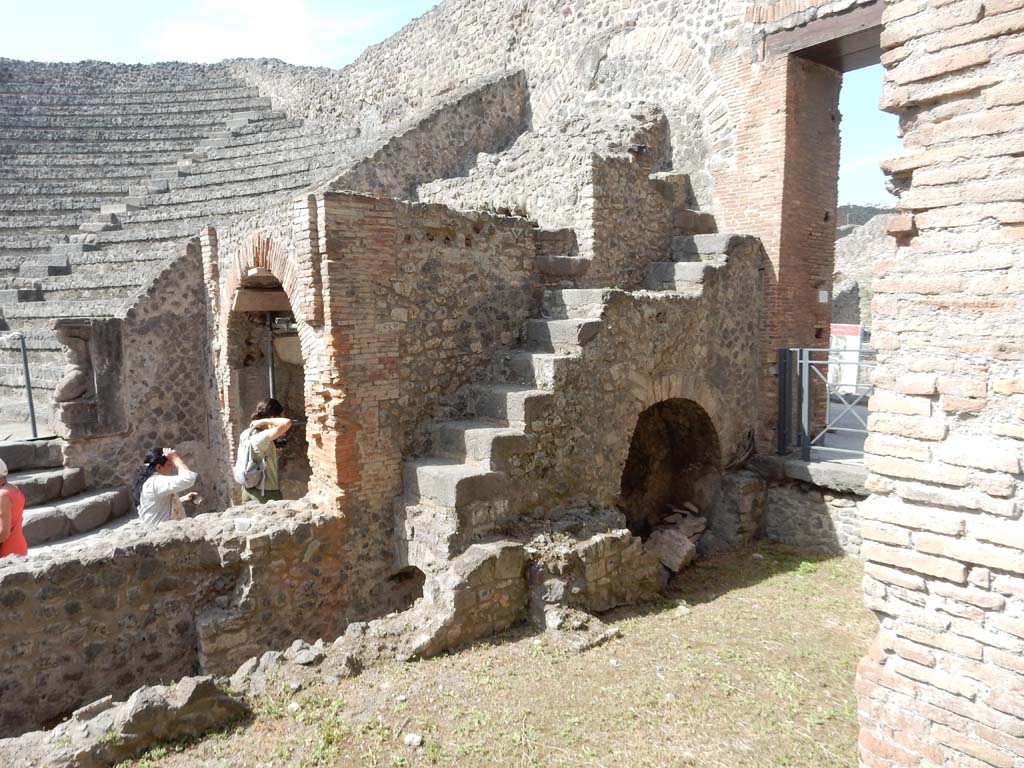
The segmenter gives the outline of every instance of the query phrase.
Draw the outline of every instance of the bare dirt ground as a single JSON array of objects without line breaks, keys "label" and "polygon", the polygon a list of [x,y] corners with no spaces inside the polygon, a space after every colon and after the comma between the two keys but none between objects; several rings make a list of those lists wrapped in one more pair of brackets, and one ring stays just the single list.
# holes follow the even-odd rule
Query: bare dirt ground
[{"label": "bare dirt ground", "polygon": [[854,668],[875,630],[874,616],[861,606],[859,561],[766,549],[701,561],[672,582],[670,594],[654,605],[614,612],[602,618],[620,628],[623,637],[581,654],[570,651],[565,638],[522,629],[447,656],[415,663],[385,663],[337,685],[269,695],[254,703],[255,713],[249,720],[191,744],[164,745],[125,765],[133,768],[383,766],[669,766],[676,768],[737,768],[779,766],[826,768],[856,765],[856,713],[853,686]]}]

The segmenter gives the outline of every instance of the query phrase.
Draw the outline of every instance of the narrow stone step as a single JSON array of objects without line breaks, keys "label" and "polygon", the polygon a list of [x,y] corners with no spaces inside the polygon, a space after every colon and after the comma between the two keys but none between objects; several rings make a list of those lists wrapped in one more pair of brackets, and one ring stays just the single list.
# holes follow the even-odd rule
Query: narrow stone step
[{"label": "narrow stone step", "polygon": [[745,242],[748,238],[735,234],[723,233],[725,234],[712,234],[674,237],[671,242],[671,260],[678,262],[693,262],[717,258],[729,253],[733,248]]},{"label": "narrow stone step", "polygon": [[472,385],[469,392],[467,407],[469,415],[496,420],[515,428],[530,431],[532,423],[544,415],[552,400],[551,392],[512,385],[493,384]]},{"label": "narrow stone step", "polygon": [[599,319],[574,318],[553,320],[533,319],[527,321],[524,334],[527,346],[531,350],[564,354],[571,354],[577,352],[598,334],[603,322]]},{"label": "narrow stone step", "polygon": [[703,291],[703,284],[707,277],[714,269],[713,265],[703,262],[652,262],[648,266],[644,284],[645,289],[656,291],[671,291],[693,296],[700,295]]},{"label": "narrow stone step", "polygon": [[507,478],[504,473],[492,471],[481,466],[457,462],[446,462],[436,457],[407,461],[402,469],[407,492],[413,496],[444,507],[462,509],[476,502],[490,501],[505,494]]},{"label": "narrow stone step", "polygon": [[111,302],[97,301],[76,300],[63,302],[43,302],[15,305],[5,308],[4,315],[9,320],[18,320],[45,319],[70,316],[75,317],[109,317],[117,315],[117,308]]},{"label": "narrow stone step", "polygon": [[51,142],[61,144],[86,144],[91,143],[144,145],[161,142],[192,142],[203,138],[207,133],[223,123],[192,126],[162,127],[145,127],[79,128],[17,128],[5,127],[3,131],[4,141],[12,145],[23,144],[42,144]]},{"label": "narrow stone step", "polygon": [[[110,104],[67,104],[47,102],[40,104],[10,103],[6,97],[0,105],[0,114],[10,116],[60,117],[65,116],[88,117],[105,117],[110,115],[112,111]],[[176,103],[164,103],[160,108],[161,115],[172,115],[208,112],[216,114],[229,114],[237,111],[270,109],[272,105],[271,99],[266,97],[243,97],[195,101],[180,101]],[[128,119],[151,116],[153,112],[150,104],[141,105],[122,105],[116,110],[117,118]]]},{"label": "narrow stone step", "polygon": [[77,495],[85,489],[85,476],[83,470],[77,467],[61,467],[49,469],[36,469],[14,472],[9,475],[8,481],[24,493],[26,500],[26,507],[35,507],[57,500]]},{"label": "narrow stone step", "polygon": [[203,78],[187,85],[171,86],[172,82],[181,82],[181,78],[176,75],[161,83],[127,83],[122,87],[110,79],[105,78],[103,87],[95,85],[95,80],[81,81],[65,78],[44,82],[21,83],[9,82],[0,83],[0,94],[5,102],[35,104],[43,103],[76,105],[169,104],[189,103],[229,98],[252,98],[258,96],[258,89],[236,82],[216,83]]},{"label": "narrow stone step", "polygon": [[32,156],[37,164],[49,161],[64,162],[70,157],[96,157],[100,156],[115,157],[120,156],[122,163],[142,162],[139,158],[160,157],[162,163],[175,162],[176,158],[196,147],[201,137],[191,135],[178,138],[129,140],[110,137],[100,137],[89,140],[83,137],[76,141],[61,140],[57,138],[15,141],[5,134],[0,134],[0,155],[13,155]]},{"label": "narrow stone step", "polygon": [[542,311],[545,318],[559,319],[582,318],[597,318],[601,316],[610,291],[605,289],[546,289],[543,294]]},{"label": "narrow stone step", "polygon": [[490,535],[509,519],[509,506],[506,499],[496,499],[467,508],[455,508],[441,507],[432,503],[420,503],[419,498],[405,498],[397,500],[395,512],[396,533],[403,551],[403,562],[414,565],[427,573],[448,567],[451,560],[457,557],[476,541]]},{"label": "narrow stone step", "polygon": [[[30,373],[33,389],[37,387],[53,389],[63,376],[64,368],[63,364],[43,364],[30,356]],[[24,379],[23,368],[20,361],[0,363],[0,386],[11,388],[19,388],[24,386]]]},{"label": "narrow stone step", "polygon": [[538,269],[544,275],[563,278],[572,277],[578,277],[584,275],[589,267],[590,260],[586,258],[560,255],[539,255],[535,258]]},{"label": "narrow stone step", "polygon": [[4,179],[0,187],[0,196],[9,197],[56,196],[73,197],[77,196],[116,195],[124,194],[129,188],[129,184],[119,179],[82,179],[43,180],[33,179]]},{"label": "narrow stone step", "polygon": [[0,306],[14,302],[30,302],[43,300],[42,290],[38,287],[32,288],[16,288],[0,289]]},{"label": "narrow stone step", "polygon": [[523,431],[509,427],[499,426],[494,423],[476,420],[445,421],[433,426],[432,433],[434,454],[442,458],[478,464],[492,470],[505,471],[511,458],[528,450],[531,440]]},{"label": "narrow stone step", "polygon": [[[69,255],[71,250],[52,250],[48,253],[34,257],[29,261],[22,263],[19,270],[19,276],[23,278],[41,278],[53,275],[69,274],[70,270]],[[9,317],[16,316],[9,313],[4,313]]]},{"label": "narrow stone step", "polygon": [[121,215],[129,212],[138,210],[144,207],[138,198],[131,198],[131,203],[127,199],[123,202],[111,203],[105,203],[100,206],[100,214],[103,215],[111,214],[116,215]]},{"label": "narrow stone step", "polygon": [[222,112],[212,111],[200,111],[141,115],[137,113],[123,118],[118,114],[84,114],[76,112],[59,115],[7,115],[0,113],[0,128],[19,130],[44,130],[48,132],[64,131],[68,132],[110,130],[131,130],[175,128],[193,129],[199,131],[222,125],[231,118],[226,110]]},{"label": "narrow stone step", "polygon": [[23,531],[30,547],[96,529],[110,520],[121,517],[130,510],[130,499],[127,487],[112,490],[88,491],[53,504],[26,509],[23,524]]},{"label": "narrow stone step", "polygon": [[63,464],[62,451],[64,445],[63,441],[54,439],[28,440],[0,442],[0,457],[6,464],[10,473],[37,469],[58,468]]},{"label": "narrow stone step", "polygon": [[506,356],[502,362],[503,370],[507,377],[509,382],[524,385],[543,390],[550,390],[554,388],[559,369],[565,362],[573,359],[572,355],[524,351],[517,351]]}]

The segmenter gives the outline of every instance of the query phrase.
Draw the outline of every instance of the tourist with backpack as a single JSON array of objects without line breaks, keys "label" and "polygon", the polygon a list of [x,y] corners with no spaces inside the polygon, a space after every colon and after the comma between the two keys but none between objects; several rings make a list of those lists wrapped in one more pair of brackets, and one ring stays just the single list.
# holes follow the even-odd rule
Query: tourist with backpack
[{"label": "tourist with backpack", "polygon": [[250,426],[240,434],[238,452],[233,472],[234,478],[241,486],[242,502],[255,501],[261,503],[282,498],[279,486],[277,449],[275,443],[292,427],[292,420],[283,416],[283,406],[275,398],[260,402],[252,416]]}]

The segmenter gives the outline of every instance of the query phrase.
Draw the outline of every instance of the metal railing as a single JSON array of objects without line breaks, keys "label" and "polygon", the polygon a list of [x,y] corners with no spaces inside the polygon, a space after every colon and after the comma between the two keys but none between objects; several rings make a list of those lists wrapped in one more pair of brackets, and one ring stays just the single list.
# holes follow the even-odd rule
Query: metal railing
[{"label": "metal railing", "polygon": [[863,456],[863,444],[867,434],[867,403],[874,390],[869,378],[869,371],[875,367],[875,350],[865,347],[851,349],[837,348],[784,348],[777,351],[778,398],[777,431],[777,452],[784,456],[797,447],[804,462],[815,458],[851,458]]},{"label": "metal railing", "polygon": [[25,336],[17,332],[10,332],[0,337],[5,342],[17,342],[20,347],[25,393],[26,392],[28,411],[32,437],[36,439],[39,435],[34,401],[31,382],[31,378],[27,346]]}]

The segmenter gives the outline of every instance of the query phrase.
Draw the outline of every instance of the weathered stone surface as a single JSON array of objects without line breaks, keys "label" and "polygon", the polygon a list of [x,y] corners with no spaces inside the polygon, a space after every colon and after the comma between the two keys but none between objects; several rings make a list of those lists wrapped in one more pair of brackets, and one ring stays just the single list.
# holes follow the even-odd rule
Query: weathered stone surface
[{"label": "weathered stone surface", "polygon": [[[13,654],[38,671],[28,678],[18,664],[8,663],[0,674],[3,687],[13,693],[0,699],[0,732],[10,736],[106,694],[123,697],[139,686],[188,674],[198,666],[194,625],[210,608],[233,609],[237,621],[219,646],[201,648],[206,667],[230,675],[246,657],[288,647],[297,634],[315,637],[336,637],[343,628],[337,607],[344,599],[340,521],[297,503],[293,508],[283,504],[202,516],[148,530],[132,524],[76,545],[0,561],[0,593],[24,597],[7,619],[16,630],[6,639]],[[70,646],[62,640],[64,622],[76,622],[80,629],[77,643]],[[26,678],[34,681],[31,696],[24,687]],[[27,605],[39,606],[45,613],[25,609]],[[250,566],[256,578],[246,579]]]},{"label": "weathered stone surface", "polygon": [[65,514],[55,507],[36,507],[28,512],[23,519],[23,533],[30,545],[40,544],[60,539],[68,535],[71,529],[70,524]]},{"label": "weathered stone surface", "polygon": [[831,553],[843,553],[859,557],[861,541],[861,521],[859,506],[865,497],[855,494],[834,492],[819,486],[797,482],[769,486],[766,494],[764,518],[764,536],[771,541],[806,549],[815,549]]},{"label": "weathered stone surface", "polygon": [[760,536],[764,529],[766,483],[753,472],[744,470],[724,474],[722,480],[721,501],[714,513],[708,512],[707,529],[699,540],[698,551],[702,555],[728,551],[749,546]]},{"label": "weathered stone surface", "polygon": [[108,696],[76,711],[69,720],[48,731],[27,733],[18,738],[0,740],[0,754],[4,764],[14,768],[97,768],[114,765],[164,741],[196,735],[238,719],[248,712],[245,703],[220,691],[210,677],[186,677],[173,686],[144,687],[137,690],[124,702],[116,702]]},{"label": "weathered stone surface", "polygon": [[673,515],[664,520],[651,534],[644,544],[644,551],[656,557],[663,567],[676,574],[694,561],[697,556],[696,542],[706,527],[706,522],[703,518]]}]

